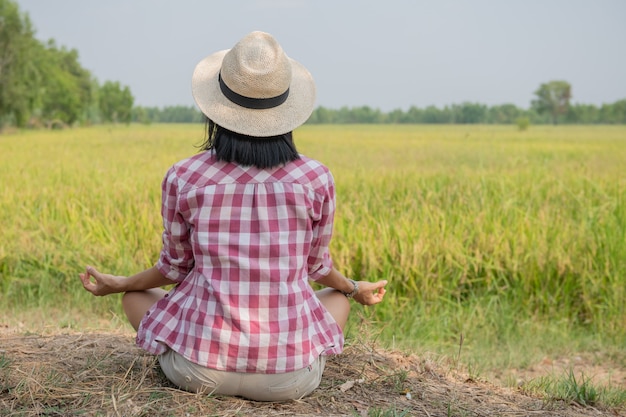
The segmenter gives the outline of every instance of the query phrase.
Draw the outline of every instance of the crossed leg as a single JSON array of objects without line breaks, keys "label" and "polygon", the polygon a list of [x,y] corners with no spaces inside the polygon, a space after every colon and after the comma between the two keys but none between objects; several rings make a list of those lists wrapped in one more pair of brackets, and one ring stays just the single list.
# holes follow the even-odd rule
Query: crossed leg
[{"label": "crossed leg", "polygon": [[[151,306],[165,296],[168,292],[160,288],[147,289],[149,290],[127,292],[123,295],[122,302],[123,308],[128,319],[131,325],[137,330],[142,319]],[[350,310],[350,304],[348,299],[340,292],[331,288],[326,288],[315,292],[316,295],[334,318],[338,325],[343,329],[347,321]]]},{"label": "crossed leg", "polygon": [[142,319],[151,306],[166,295],[168,292],[160,288],[153,288],[148,290],[128,292],[124,293],[122,300],[122,306],[129,321],[135,330],[137,330]]}]

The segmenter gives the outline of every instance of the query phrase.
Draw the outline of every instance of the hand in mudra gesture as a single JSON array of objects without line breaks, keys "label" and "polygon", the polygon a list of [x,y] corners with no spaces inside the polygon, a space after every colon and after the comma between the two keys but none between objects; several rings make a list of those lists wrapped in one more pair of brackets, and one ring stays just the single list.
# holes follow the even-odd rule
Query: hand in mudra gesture
[{"label": "hand in mudra gesture", "polygon": [[125,277],[111,275],[102,273],[96,270],[94,267],[88,266],[85,272],[79,274],[83,287],[89,292],[96,296],[103,296],[120,292],[122,292],[122,281]]},{"label": "hand in mudra gesture", "polygon": [[358,281],[359,288],[357,293],[353,297],[354,300],[360,304],[368,306],[376,304],[382,301],[386,292],[385,286],[388,282],[385,280],[381,280],[376,282],[362,281]]}]

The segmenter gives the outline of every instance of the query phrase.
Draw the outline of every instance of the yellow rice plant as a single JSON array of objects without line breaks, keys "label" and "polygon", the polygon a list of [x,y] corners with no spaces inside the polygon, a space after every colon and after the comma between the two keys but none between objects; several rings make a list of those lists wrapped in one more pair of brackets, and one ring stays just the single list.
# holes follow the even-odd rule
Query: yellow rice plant
[{"label": "yellow rice plant", "polygon": [[[520,327],[556,323],[568,330],[588,331],[617,343],[625,341],[626,315],[623,308],[626,284],[626,130],[623,126],[534,126],[522,133],[512,126],[437,126],[389,125],[327,126],[306,125],[294,133],[299,151],[330,166],[337,184],[338,206],[332,252],[337,268],[355,279],[389,279],[388,301],[371,310],[354,309],[378,328],[383,339],[449,341],[467,332],[492,341],[517,332]],[[104,316],[120,313],[117,297],[95,300],[81,289],[77,276],[87,263],[114,274],[130,274],[155,263],[160,246],[160,183],[169,165],[193,153],[203,138],[202,125],[154,125],[150,126],[106,126],[58,131],[28,131],[0,136],[0,215],[3,223],[0,244],[0,310],[7,313],[37,309],[54,321],[55,311]]]}]

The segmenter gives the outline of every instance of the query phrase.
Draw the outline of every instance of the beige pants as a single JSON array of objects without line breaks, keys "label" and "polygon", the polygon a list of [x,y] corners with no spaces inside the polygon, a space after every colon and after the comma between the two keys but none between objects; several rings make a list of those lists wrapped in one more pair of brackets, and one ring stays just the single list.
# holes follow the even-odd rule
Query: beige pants
[{"label": "beige pants", "polygon": [[302,398],[309,394],[319,386],[325,365],[325,356],[321,356],[311,365],[304,369],[288,373],[274,374],[240,373],[215,370],[203,367],[192,362],[172,350],[168,350],[167,352],[159,356],[160,365],[167,378],[177,386],[186,391],[220,395],[238,396],[257,401],[282,401]]}]

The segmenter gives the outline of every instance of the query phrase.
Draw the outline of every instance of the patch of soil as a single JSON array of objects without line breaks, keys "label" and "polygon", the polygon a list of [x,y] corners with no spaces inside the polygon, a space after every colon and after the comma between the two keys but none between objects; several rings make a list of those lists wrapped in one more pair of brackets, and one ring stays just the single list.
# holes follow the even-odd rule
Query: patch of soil
[{"label": "patch of soil", "polygon": [[395,351],[381,350],[363,343],[350,343],[342,355],[329,357],[321,386],[309,396],[300,400],[281,403],[262,403],[235,398],[186,393],[175,388],[163,376],[154,357],[134,346],[134,336],[127,333],[91,333],[20,334],[5,328],[0,333],[0,416],[289,416],[551,416],[574,417],[607,415],[626,416],[626,410],[603,409],[555,400],[547,400],[527,395],[518,390],[502,388],[483,381],[476,381],[436,360]]}]

